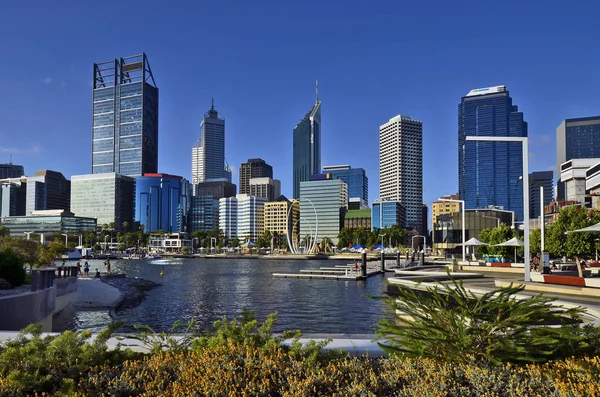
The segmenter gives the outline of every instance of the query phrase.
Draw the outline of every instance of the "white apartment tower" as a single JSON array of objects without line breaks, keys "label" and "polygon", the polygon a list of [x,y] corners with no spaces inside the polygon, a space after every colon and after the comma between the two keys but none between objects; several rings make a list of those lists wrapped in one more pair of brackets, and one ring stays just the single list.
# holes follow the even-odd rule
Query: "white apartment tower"
[{"label": "white apartment tower", "polygon": [[422,206],[423,202],[422,183],[422,121],[413,120],[410,116],[398,115],[391,119],[380,127],[379,151],[380,155],[380,198],[384,201],[399,201],[406,209],[406,223],[403,227],[412,227],[421,232],[422,227]]}]

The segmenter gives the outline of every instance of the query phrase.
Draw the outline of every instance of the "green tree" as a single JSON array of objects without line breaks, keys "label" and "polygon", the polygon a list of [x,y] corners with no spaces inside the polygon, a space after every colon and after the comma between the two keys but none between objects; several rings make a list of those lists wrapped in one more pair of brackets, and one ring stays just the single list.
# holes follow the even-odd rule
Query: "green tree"
[{"label": "green tree", "polygon": [[480,234],[478,239],[488,244],[487,246],[479,246],[478,250],[480,254],[500,255],[514,257],[514,247],[497,247],[493,245],[502,243],[514,237],[514,231],[506,224],[502,223],[500,226],[492,229],[484,229]]},{"label": "green tree", "polygon": [[352,232],[349,228],[345,227],[343,228],[342,228],[338,234],[338,241],[337,248],[340,249],[348,247],[352,244],[352,236],[353,238]]},{"label": "green tree", "polygon": [[541,229],[537,228],[538,229],[533,229],[530,233],[530,252],[533,254],[542,252],[541,251]]},{"label": "green tree", "polygon": [[122,228],[124,232],[127,232],[129,228],[129,222],[125,221],[122,224]]},{"label": "green tree", "polygon": [[10,236],[10,230],[5,226],[0,226],[0,237],[5,237]]},{"label": "green tree", "polygon": [[545,248],[549,251],[552,256],[560,257],[564,256],[571,257],[589,257],[595,254],[595,239],[600,237],[600,233],[573,233],[565,234],[565,232],[587,227],[600,222],[600,216],[597,211],[590,210],[579,206],[571,206],[561,209],[556,220],[547,227],[545,233]]},{"label": "green tree", "polygon": [[23,258],[16,253],[12,248],[5,248],[0,251],[0,279],[3,279],[10,283],[13,287],[21,285],[25,280],[26,273],[24,267],[24,263]]},{"label": "green tree", "polygon": [[238,238],[234,238],[232,241],[232,247],[239,247],[240,243],[240,240]]}]

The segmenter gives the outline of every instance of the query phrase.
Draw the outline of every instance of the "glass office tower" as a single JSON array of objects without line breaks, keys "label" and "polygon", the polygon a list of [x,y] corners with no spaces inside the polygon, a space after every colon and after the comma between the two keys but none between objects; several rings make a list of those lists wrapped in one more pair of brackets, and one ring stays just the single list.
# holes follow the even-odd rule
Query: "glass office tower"
[{"label": "glass office tower", "polygon": [[522,146],[521,142],[488,142],[466,141],[465,136],[527,137],[527,124],[524,120],[523,115],[513,103],[508,91],[504,85],[486,88],[471,90],[461,101],[458,107],[458,155],[459,195],[465,202],[466,208],[471,209],[487,208],[494,206],[515,212],[519,220],[523,220]]},{"label": "glass office tower", "polygon": [[294,129],[293,136],[293,198],[298,199],[300,196],[300,182],[308,181],[311,175],[321,174],[321,103],[318,97],[318,85],[315,105],[311,109],[297,125]]},{"label": "glass office tower", "polygon": [[156,173],[158,168],[158,91],[146,54],[112,60],[94,65],[93,96],[92,170],[93,174],[114,172],[120,174],[134,177],[149,173]]},{"label": "glass office tower", "polygon": [[347,184],[348,188],[348,198],[359,198],[368,204],[368,178],[364,169],[362,168],[353,168],[349,165],[339,165],[335,166],[323,166],[323,173],[330,173]]},{"label": "glass office tower", "polygon": [[192,146],[192,184],[196,184],[206,182],[218,180],[225,180],[231,183],[231,171],[225,159],[225,120],[219,117],[218,113],[215,109],[213,100],[210,110],[204,114],[200,127],[200,139]]},{"label": "glass office tower", "polygon": [[558,176],[558,190],[558,200],[565,200],[566,196],[565,191],[565,184],[560,181],[560,176],[561,164],[572,159],[600,158],[600,116],[577,118],[564,120],[559,126],[556,131],[556,141],[557,147],[556,151]]},{"label": "glass office tower", "polygon": [[136,178],[135,197],[135,221],[144,226],[144,232],[153,232],[160,230],[168,233],[183,232],[187,232],[187,219],[190,207],[190,188],[187,180],[179,176],[164,174],[147,174]]}]

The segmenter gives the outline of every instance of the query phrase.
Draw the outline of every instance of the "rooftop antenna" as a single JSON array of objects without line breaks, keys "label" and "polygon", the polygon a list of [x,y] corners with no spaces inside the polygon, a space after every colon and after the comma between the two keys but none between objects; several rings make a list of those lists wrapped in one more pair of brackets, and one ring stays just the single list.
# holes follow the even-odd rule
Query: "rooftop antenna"
[{"label": "rooftop antenna", "polygon": [[319,102],[318,95],[318,78],[316,81],[316,104],[320,103]]},{"label": "rooftop antenna", "polygon": [[12,154],[10,154],[9,157],[9,164],[12,164]]},{"label": "rooftop antenna", "polygon": [[211,110],[214,110],[214,97],[210,98],[212,99],[211,108]]}]

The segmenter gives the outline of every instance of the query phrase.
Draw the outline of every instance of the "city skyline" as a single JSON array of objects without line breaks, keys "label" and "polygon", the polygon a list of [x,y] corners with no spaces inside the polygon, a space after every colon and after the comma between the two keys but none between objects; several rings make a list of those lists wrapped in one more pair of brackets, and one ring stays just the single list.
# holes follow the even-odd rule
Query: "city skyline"
[{"label": "city skyline", "polygon": [[[298,4],[229,7],[215,3],[202,8],[206,12],[229,16],[227,21],[217,18],[199,26],[187,27],[194,10],[183,13],[159,5],[142,11],[137,23],[125,18],[131,5],[121,5],[123,13],[110,20],[90,19],[88,7],[80,4],[61,11],[44,4],[31,10],[20,4],[12,5],[0,18],[5,38],[18,28],[25,33],[5,44],[5,58],[13,61],[0,64],[0,83],[4,93],[0,110],[0,132],[4,137],[0,153],[0,162],[22,163],[28,176],[41,169],[53,169],[69,176],[88,173],[91,160],[90,117],[91,111],[90,66],[99,60],[145,51],[152,61],[152,69],[161,90],[159,171],[189,178],[190,146],[197,138],[200,113],[212,96],[219,98],[219,110],[228,120],[227,160],[236,166],[249,157],[265,157],[272,166],[286,196],[291,197],[291,131],[313,96],[306,88],[319,78],[326,107],[322,164],[348,164],[365,169],[370,178],[370,200],[378,198],[377,136],[379,123],[401,112],[424,122],[424,201],[429,204],[441,195],[456,193],[456,104],[462,94],[473,88],[505,84],[530,123],[530,171],[555,169],[555,129],[564,119],[595,116],[600,112],[600,99],[595,93],[598,80],[592,67],[597,55],[570,51],[575,46],[591,45],[598,28],[585,22],[599,9],[594,2],[584,2],[572,7],[547,7],[543,19],[533,5],[514,2],[520,13],[508,15],[498,8],[475,4],[462,14],[448,4],[440,4],[433,16],[426,5],[410,5],[409,10],[390,1],[384,13],[350,1],[340,16],[338,7],[324,3],[314,21],[315,29],[307,32],[304,24],[291,18],[305,7]],[[172,36],[213,38],[215,45],[208,63],[204,52],[183,51],[189,40],[173,43]],[[143,19],[159,13],[166,18],[148,38],[138,35]],[[385,22],[407,12],[423,17],[395,28]],[[398,63],[405,47],[419,55],[413,63]],[[490,55],[509,51],[522,62],[499,58],[490,64]],[[474,32],[468,22],[483,18],[489,22],[485,30]],[[573,53],[569,60],[560,57],[547,63],[547,53]],[[139,37],[137,42],[122,40],[124,34]],[[300,58],[297,54],[311,50],[314,57]],[[90,32],[88,37],[72,34],[78,31]],[[109,27],[116,23],[123,28],[119,32]],[[510,23],[510,33],[500,28]],[[385,54],[386,63],[376,61]]]}]

